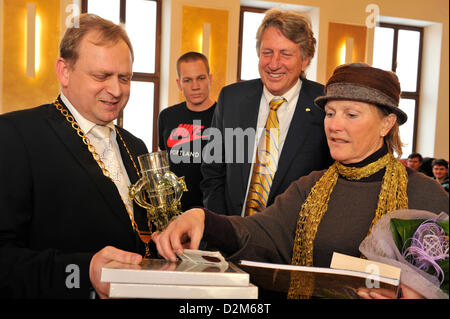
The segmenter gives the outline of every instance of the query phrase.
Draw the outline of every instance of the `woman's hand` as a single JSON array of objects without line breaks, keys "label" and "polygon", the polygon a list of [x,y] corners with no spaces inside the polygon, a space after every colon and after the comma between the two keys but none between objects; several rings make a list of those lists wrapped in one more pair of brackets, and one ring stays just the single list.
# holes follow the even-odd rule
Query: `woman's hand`
[{"label": "woman's hand", "polygon": [[[398,299],[394,292],[386,289],[380,288],[360,288],[357,292],[360,297],[364,299]],[[400,299],[424,299],[424,297],[420,294],[414,290],[403,284],[400,284],[401,294]]]},{"label": "woman's hand", "polygon": [[198,249],[204,230],[204,221],[205,217],[203,209],[196,208],[185,212],[170,223],[164,232],[156,232],[152,235],[152,239],[155,243],[160,255],[166,259],[174,262],[178,259],[174,252],[183,253],[183,248]]}]

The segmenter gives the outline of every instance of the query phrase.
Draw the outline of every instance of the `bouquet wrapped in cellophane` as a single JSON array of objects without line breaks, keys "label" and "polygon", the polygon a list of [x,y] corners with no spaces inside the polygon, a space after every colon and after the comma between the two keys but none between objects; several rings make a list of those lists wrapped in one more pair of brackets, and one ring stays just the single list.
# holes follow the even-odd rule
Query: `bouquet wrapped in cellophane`
[{"label": "bouquet wrapped in cellophane", "polygon": [[448,288],[449,282],[448,278],[449,258],[449,219],[448,214],[442,213],[438,215],[427,211],[419,210],[398,210],[389,213],[382,217],[373,227],[371,232],[359,246],[359,250],[367,259],[381,262],[401,268],[401,282],[429,299],[449,299]]}]

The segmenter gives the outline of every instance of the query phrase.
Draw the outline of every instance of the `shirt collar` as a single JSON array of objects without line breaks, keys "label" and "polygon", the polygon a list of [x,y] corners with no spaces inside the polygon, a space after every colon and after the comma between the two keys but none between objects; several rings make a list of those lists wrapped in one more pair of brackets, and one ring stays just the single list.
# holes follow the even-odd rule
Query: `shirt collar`
[{"label": "shirt collar", "polygon": [[[85,134],[89,133],[92,128],[97,124],[87,119],[81,115],[78,111],[65,96],[62,92],[60,93],[61,99],[72,115],[79,126],[83,131]],[[113,121],[105,125],[108,126],[111,130],[111,138],[115,140],[116,136],[115,127]]]},{"label": "shirt collar", "polygon": [[[294,86],[286,92],[283,96],[286,100],[288,104],[289,104],[291,100],[299,94],[301,87],[302,82],[301,82],[300,78],[299,78]],[[265,85],[263,88],[263,93],[266,99],[267,103],[271,103],[270,102],[275,96],[271,93],[269,91]]]}]

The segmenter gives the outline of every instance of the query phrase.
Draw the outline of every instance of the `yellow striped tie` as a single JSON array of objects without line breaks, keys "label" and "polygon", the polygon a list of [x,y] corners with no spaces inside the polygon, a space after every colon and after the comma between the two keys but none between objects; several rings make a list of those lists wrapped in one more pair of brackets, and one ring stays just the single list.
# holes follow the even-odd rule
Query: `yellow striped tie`
[{"label": "yellow striped tie", "polygon": [[258,148],[257,152],[256,161],[253,166],[253,170],[247,198],[245,213],[246,216],[252,215],[256,213],[261,212],[266,208],[271,186],[277,167],[279,155],[278,143],[279,141],[279,123],[276,111],[286,100],[282,97],[274,97],[269,104],[270,109],[264,132],[265,142],[265,147]]}]

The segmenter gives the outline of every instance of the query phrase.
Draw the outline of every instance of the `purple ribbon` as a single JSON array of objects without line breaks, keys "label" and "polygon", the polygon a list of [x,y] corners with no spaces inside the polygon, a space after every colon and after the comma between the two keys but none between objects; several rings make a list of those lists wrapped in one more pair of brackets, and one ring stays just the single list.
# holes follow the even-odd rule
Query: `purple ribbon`
[{"label": "purple ribbon", "polygon": [[411,264],[426,272],[432,267],[434,268],[435,272],[434,276],[439,280],[441,285],[443,283],[445,275],[443,270],[437,263],[437,261],[449,258],[449,240],[442,227],[437,224],[434,220],[426,220],[418,227],[411,239],[411,246],[404,250],[402,254],[405,259],[409,256]]}]

